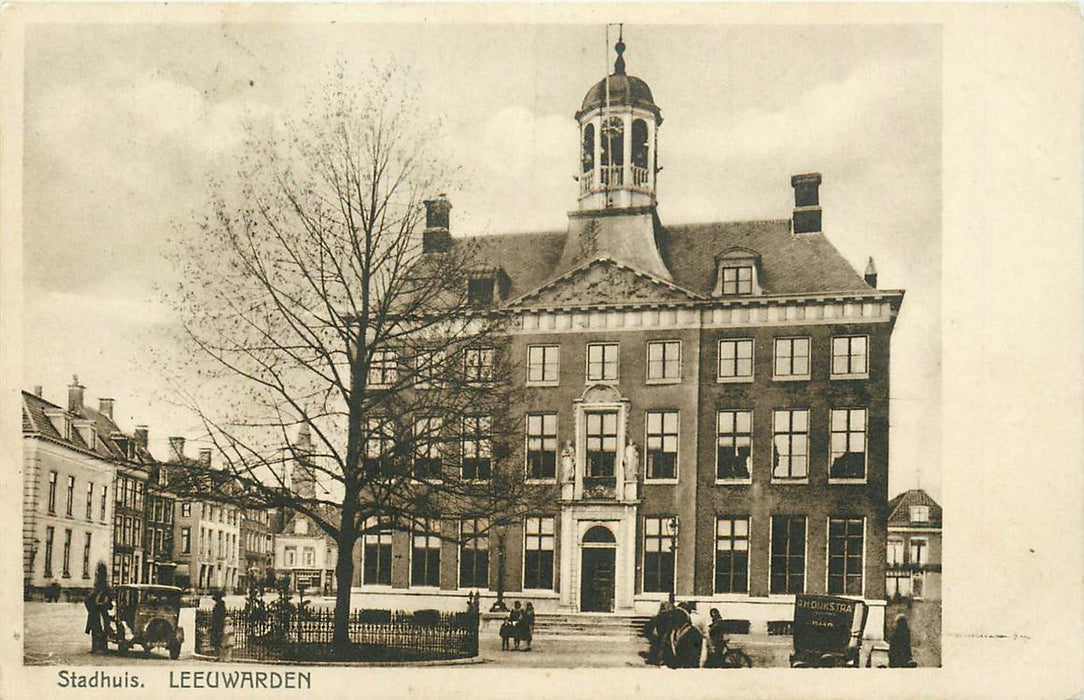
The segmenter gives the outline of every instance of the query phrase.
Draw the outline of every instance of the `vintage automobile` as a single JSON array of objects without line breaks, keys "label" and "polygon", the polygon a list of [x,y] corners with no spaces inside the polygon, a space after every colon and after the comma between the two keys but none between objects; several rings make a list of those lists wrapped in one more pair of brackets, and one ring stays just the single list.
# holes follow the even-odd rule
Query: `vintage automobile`
[{"label": "vintage automobile", "polygon": [[178,587],[149,584],[129,584],[115,587],[116,610],[108,630],[108,641],[114,643],[122,654],[138,643],[148,656],[154,647],[167,648],[171,659],[178,659],[184,639],[184,631],[178,624],[182,590]]},{"label": "vintage automobile", "polygon": [[791,667],[858,667],[863,634],[868,614],[868,606],[861,600],[833,596],[800,594],[796,596],[792,629],[794,653],[790,657]]}]

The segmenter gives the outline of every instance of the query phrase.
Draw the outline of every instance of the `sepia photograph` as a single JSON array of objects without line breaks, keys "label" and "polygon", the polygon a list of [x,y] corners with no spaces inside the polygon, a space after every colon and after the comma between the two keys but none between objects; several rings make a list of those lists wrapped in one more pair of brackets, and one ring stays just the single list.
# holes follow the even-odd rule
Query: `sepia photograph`
[{"label": "sepia photograph", "polygon": [[[948,112],[945,26],[933,21],[868,21],[664,21],[632,11],[571,13],[408,11],[359,16],[282,11],[203,21],[44,21],[19,24],[18,236],[4,238],[4,253],[18,251],[18,336],[5,324],[5,414],[21,408],[21,446],[5,451],[9,561],[20,548],[22,598],[5,593],[5,610],[20,611],[17,663],[43,688],[240,694],[292,690],[335,698],[351,677],[392,680],[395,672],[447,675],[460,696],[487,696],[485,676],[596,678],[594,698],[627,696],[602,679],[637,679],[663,690],[673,677],[699,692],[734,683],[753,689],[760,669],[792,669],[786,681],[818,698],[852,695],[816,668],[856,668],[867,687],[945,670],[967,674],[943,649],[942,599],[949,620],[957,591],[974,585],[975,569],[954,566],[942,543],[975,538],[975,495],[957,498],[945,475],[982,466],[950,461],[946,393],[958,391],[947,372],[951,230],[946,229]],[[1018,642],[1029,638],[969,617],[957,636]]]}]

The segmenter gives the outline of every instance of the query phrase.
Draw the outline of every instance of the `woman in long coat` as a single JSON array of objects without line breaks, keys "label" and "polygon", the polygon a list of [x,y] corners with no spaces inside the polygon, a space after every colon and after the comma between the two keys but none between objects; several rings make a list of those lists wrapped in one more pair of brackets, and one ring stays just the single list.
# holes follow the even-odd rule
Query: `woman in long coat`
[{"label": "woman in long coat", "polygon": [[516,601],[512,609],[509,614],[508,620],[511,625],[512,639],[514,643],[514,649],[518,650],[520,645],[522,632],[521,621],[523,614],[520,601]]},{"label": "woman in long coat", "polygon": [[670,603],[664,600],[660,604],[658,612],[647,624],[644,631],[645,636],[649,639],[650,647],[647,658],[647,663],[659,666],[662,662],[662,650],[664,639],[667,635],[669,614],[671,609]]},{"label": "woman in long coat", "polygon": [[889,667],[896,668],[914,667],[911,650],[911,635],[907,618],[903,615],[898,615],[895,626],[889,640]]},{"label": "woman in long coat", "polygon": [[526,606],[519,623],[519,639],[526,642],[526,651],[530,651],[533,637],[533,627],[535,620],[535,611],[531,602],[527,602]]}]

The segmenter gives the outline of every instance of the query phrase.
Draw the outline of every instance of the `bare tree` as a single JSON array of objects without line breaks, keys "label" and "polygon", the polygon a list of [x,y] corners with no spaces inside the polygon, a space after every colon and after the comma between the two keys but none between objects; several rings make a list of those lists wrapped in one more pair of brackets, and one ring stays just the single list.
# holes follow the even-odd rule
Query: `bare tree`
[{"label": "bare tree", "polygon": [[[435,154],[437,130],[421,115],[400,71],[379,71],[363,85],[334,80],[304,117],[260,138],[253,130],[235,179],[214,182],[209,213],[185,241],[177,258],[183,281],[174,297],[188,343],[183,375],[199,378],[184,391],[225,462],[221,468],[233,485],[229,497],[247,505],[285,507],[309,519],[338,543],[334,645],[348,647],[348,619],[355,544],[373,526],[422,527],[428,518],[463,514],[496,520],[522,515],[529,501],[521,465],[510,458],[518,449],[505,440],[518,431],[508,423],[513,399],[502,315],[481,295],[468,293],[469,280],[495,274],[483,268],[468,244],[450,241],[445,228],[426,228],[426,199],[448,183],[451,173]],[[211,481],[199,477],[200,465],[184,461],[192,491],[203,492]],[[439,220],[445,202],[428,203]],[[295,488],[302,479],[313,488]]]}]

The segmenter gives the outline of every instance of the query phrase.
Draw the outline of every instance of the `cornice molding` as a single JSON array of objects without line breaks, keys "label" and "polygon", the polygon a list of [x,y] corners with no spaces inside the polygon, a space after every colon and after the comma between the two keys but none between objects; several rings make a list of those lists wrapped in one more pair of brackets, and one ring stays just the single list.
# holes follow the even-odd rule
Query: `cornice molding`
[{"label": "cornice molding", "polygon": [[903,292],[877,292],[831,295],[772,296],[723,300],[568,307],[540,307],[509,310],[517,321],[510,333],[561,332],[576,332],[586,330],[638,330],[656,328],[679,329],[714,328],[737,328],[771,326],[824,325],[844,323],[894,323],[903,296]]}]

